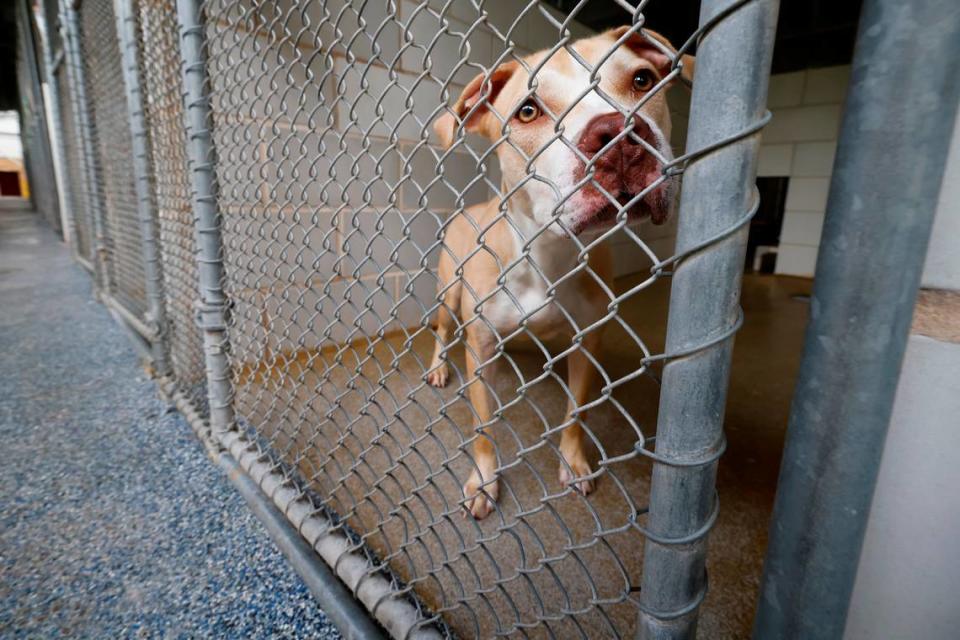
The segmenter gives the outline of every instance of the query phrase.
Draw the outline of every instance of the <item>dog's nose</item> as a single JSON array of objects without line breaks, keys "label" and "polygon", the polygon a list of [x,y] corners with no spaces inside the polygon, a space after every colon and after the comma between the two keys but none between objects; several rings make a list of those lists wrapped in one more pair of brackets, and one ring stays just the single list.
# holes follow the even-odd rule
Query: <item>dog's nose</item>
[{"label": "dog's nose", "polygon": [[581,135],[577,146],[588,161],[593,159],[595,167],[600,168],[613,164],[618,168],[643,151],[643,147],[637,141],[637,137],[646,140],[650,140],[651,131],[645,121],[638,117],[633,117],[632,134],[624,135],[615,145],[610,145],[611,141],[624,131],[625,118],[619,111],[596,116],[588,122]]}]

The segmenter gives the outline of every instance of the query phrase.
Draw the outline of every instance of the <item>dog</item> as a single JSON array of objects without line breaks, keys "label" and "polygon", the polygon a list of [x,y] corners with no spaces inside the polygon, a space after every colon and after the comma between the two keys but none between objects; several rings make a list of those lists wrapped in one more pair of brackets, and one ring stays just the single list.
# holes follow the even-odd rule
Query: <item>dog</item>
[{"label": "dog", "polygon": [[[591,89],[592,73],[564,48],[503,63],[488,74],[478,74],[453,105],[433,123],[441,145],[448,149],[464,131],[494,140],[502,175],[502,195],[478,206],[467,207],[446,228],[438,266],[438,299],[443,300],[436,314],[437,341],[425,381],[438,388],[447,384],[450,372],[444,356],[457,325],[456,313],[464,324],[467,377],[480,375],[489,381],[503,364],[496,356],[498,340],[517,331],[522,322],[540,341],[565,340],[568,348],[575,333],[600,321],[607,314],[612,289],[612,260],[604,244],[590,248],[588,257],[573,237],[614,224],[623,208],[629,218],[649,217],[657,225],[668,219],[676,191],[674,178],[662,178],[662,165],[671,160],[671,122],[662,80],[670,73],[677,52],[664,36],[624,26],[578,41],[571,46],[591,67],[598,68],[599,86]],[[596,392],[600,327],[583,335],[579,347],[568,354],[568,384],[572,396],[559,448],[562,458],[558,480],[585,495],[595,488],[578,413]],[[473,470],[463,488],[465,512],[480,520],[492,512],[499,493],[495,446],[487,432],[495,407],[490,387],[479,376],[467,382],[478,434],[473,442]],[[683,76],[692,77],[693,58],[682,55],[680,68]],[[530,70],[537,69],[535,93],[530,86]]]}]

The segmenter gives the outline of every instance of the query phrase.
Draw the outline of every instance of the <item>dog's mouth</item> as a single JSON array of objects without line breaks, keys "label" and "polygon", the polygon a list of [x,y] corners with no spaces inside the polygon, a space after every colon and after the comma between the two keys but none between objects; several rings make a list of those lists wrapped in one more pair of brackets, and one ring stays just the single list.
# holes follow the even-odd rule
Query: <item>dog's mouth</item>
[{"label": "dog's mouth", "polygon": [[[642,118],[635,122],[630,135],[615,139],[623,134],[621,116],[617,113],[595,117],[586,127],[579,140],[578,148],[589,161],[580,165],[575,172],[574,179],[580,182],[590,170],[590,178],[569,201],[567,227],[575,236],[589,229],[608,226],[622,219],[624,212],[628,221],[649,217],[654,224],[663,224],[669,216],[674,192],[673,177],[664,177],[662,163],[669,161],[670,152],[664,145],[656,127]],[[656,154],[649,151],[650,147],[659,149]],[[646,144],[639,144],[637,136]]]},{"label": "dog's mouth", "polygon": [[633,193],[621,190],[615,194],[616,205],[605,195],[594,189],[584,190],[577,202],[570,223],[566,226],[574,236],[589,230],[611,227],[622,217],[622,212],[626,211],[626,220],[631,221],[648,218],[656,225],[664,224],[669,216],[670,208],[669,186],[665,180],[649,191],[637,201],[637,195],[642,189]]}]

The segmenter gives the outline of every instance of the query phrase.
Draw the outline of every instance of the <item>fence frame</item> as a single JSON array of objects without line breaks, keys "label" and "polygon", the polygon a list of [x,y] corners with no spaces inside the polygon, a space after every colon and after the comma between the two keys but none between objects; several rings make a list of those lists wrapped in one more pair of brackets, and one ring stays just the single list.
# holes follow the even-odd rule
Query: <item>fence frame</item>
[{"label": "fence frame", "polygon": [[70,249],[73,259],[79,259],[76,239],[78,234],[76,215],[66,194],[68,179],[66,170],[67,156],[62,131],[63,114],[59,102],[59,80],[57,76],[60,66],[64,64],[64,44],[61,38],[60,48],[55,54],[52,48],[52,32],[45,6],[41,6],[35,15],[37,20],[41,22],[43,63],[45,67],[47,90],[45,98],[47,105],[46,114],[50,121],[47,130],[50,137],[50,142],[54,173],[58,195],[64,240]]},{"label": "fence frame", "polygon": [[[257,514],[269,518],[268,530],[345,637],[361,639],[383,637],[378,622],[395,637],[439,639],[439,632],[422,619],[414,605],[394,595],[389,581],[361,555],[349,550],[350,542],[339,532],[299,487],[293,486],[239,430],[235,420],[230,366],[228,361],[227,298],[223,289],[224,276],[222,254],[221,218],[218,208],[215,147],[213,141],[206,53],[206,24],[198,0],[176,0],[179,31],[188,158],[198,254],[199,299],[197,303],[197,320],[203,331],[209,407],[209,422],[203,422],[184,396],[172,387],[166,392],[193,415],[192,425],[215,452],[220,463]],[[278,510],[284,515],[285,526],[269,515]],[[329,578],[342,582],[331,586]]]},{"label": "fence frame", "polygon": [[[960,14],[951,0],[916,0],[902,5],[866,0],[861,14],[849,94],[843,117],[811,298],[813,312],[806,334],[799,376],[794,393],[753,634],[754,639],[842,637],[877,478],[951,138],[948,132],[955,126],[960,90]],[[898,83],[899,91],[891,99],[890,82]]]},{"label": "fence frame", "polygon": [[78,4],[75,0],[61,0],[61,20],[64,31],[65,60],[67,67],[71,99],[76,128],[80,141],[84,166],[83,170],[87,183],[85,191],[93,236],[91,240],[92,249],[91,264],[95,279],[95,295],[105,301],[109,299],[112,288],[109,263],[110,258],[105,235],[102,204],[96,167],[92,128],[88,111],[89,102],[86,93],[86,82],[80,46],[80,31],[77,12]]},{"label": "fence frame", "polygon": [[188,164],[192,188],[192,202],[195,224],[200,298],[197,302],[197,320],[203,332],[211,429],[215,438],[233,429],[235,425],[230,365],[225,351],[229,348],[226,328],[227,298],[223,290],[224,274],[222,256],[221,222],[217,204],[216,157],[211,131],[213,121],[210,106],[206,61],[204,25],[198,1],[193,0],[177,0],[177,17],[180,33],[184,109],[186,122]]},{"label": "fence frame", "polygon": [[157,213],[152,193],[152,170],[150,158],[149,137],[145,121],[143,99],[140,84],[139,41],[132,0],[114,0],[114,11],[129,121],[133,159],[133,165],[145,279],[144,287],[147,304],[143,328],[150,332],[142,336],[149,341],[152,365],[158,377],[167,375],[170,368],[164,336],[166,324],[163,282],[157,228]]},{"label": "fence frame", "polygon": [[[36,183],[51,179],[57,192],[56,203],[57,215],[53,217],[52,212],[42,211],[44,216],[54,229],[62,234],[66,233],[62,217],[60,189],[56,179],[56,170],[53,145],[47,120],[46,99],[44,92],[44,78],[48,73],[47,56],[44,52],[42,61],[37,58],[37,35],[34,30],[33,12],[28,0],[21,0],[15,3],[15,28],[20,30],[19,47],[24,57],[22,63],[28,77],[29,86],[19,87],[21,106],[26,102],[32,105],[31,138],[34,142],[32,150],[29,145],[23,145],[23,159],[29,182]],[[38,192],[30,188],[30,199],[36,207],[38,203]]]}]

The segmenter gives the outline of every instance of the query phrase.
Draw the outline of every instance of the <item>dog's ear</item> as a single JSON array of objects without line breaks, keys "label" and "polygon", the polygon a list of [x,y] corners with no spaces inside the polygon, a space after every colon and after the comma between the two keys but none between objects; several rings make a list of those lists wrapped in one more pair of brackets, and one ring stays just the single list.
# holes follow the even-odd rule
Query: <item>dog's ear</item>
[{"label": "dog's ear", "polygon": [[[677,50],[668,39],[662,35],[649,29],[643,29],[632,32],[624,44],[637,54],[653,63],[662,77],[670,72]],[[681,69],[681,76],[688,84],[692,82],[695,65],[695,58],[688,54],[684,54],[680,57]],[[622,26],[608,32],[614,40],[619,40],[630,30],[631,26]],[[668,55],[651,40],[656,41],[673,55]]]},{"label": "dog's ear", "polygon": [[[447,148],[452,144],[456,134],[458,124],[462,123],[465,130],[471,132],[480,132],[483,117],[489,113],[490,106],[520,65],[515,61],[510,61],[499,66],[488,74],[482,73],[476,76],[465,88],[455,103],[437,119],[433,125],[443,147]],[[473,108],[479,104],[479,108]]]}]

